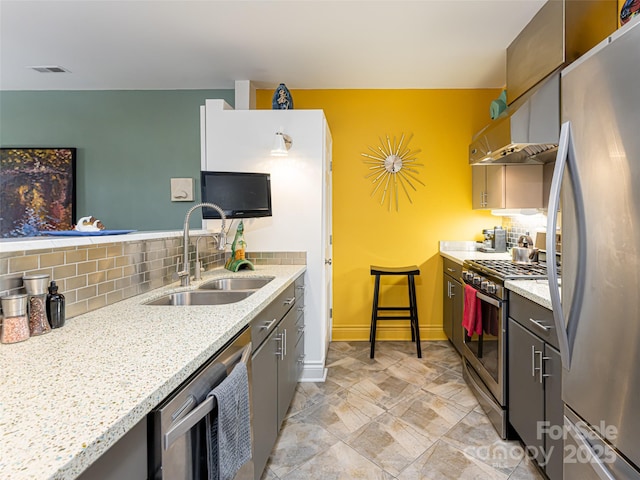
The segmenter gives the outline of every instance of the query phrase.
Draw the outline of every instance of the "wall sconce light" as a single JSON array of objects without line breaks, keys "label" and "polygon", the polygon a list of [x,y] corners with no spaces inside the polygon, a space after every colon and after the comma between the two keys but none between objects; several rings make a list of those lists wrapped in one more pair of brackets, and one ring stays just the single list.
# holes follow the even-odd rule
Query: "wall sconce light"
[{"label": "wall sconce light", "polygon": [[292,143],[291,137],[285,134],[281,130],[277,132],[276,131],[273,148],[271,151],[271,156],[288,156],[288,151],[291,147]]}]

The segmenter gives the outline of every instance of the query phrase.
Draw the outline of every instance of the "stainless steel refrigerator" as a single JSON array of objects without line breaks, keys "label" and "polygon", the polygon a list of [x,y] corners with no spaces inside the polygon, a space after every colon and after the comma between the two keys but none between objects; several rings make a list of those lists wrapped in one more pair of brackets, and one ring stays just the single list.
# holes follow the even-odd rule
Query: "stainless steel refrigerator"
[{"label": "stainless steel refrigerator", "polygon": [[[563,363],[562,396],[565,406],[564,431],[554,430],[551,434],[564,436],[564,479],[640,479],[640,18],[636,18],[564,70],[561,77],[562,128],[552,183],[548,219],[548,232],[555,230],[558,206],[561,210],[562,249],[561,288],[557,281],[557,268],[549,262],[548,269],[552,303]],[[547,234],[548,258],[555,258],[555,236]]]}]

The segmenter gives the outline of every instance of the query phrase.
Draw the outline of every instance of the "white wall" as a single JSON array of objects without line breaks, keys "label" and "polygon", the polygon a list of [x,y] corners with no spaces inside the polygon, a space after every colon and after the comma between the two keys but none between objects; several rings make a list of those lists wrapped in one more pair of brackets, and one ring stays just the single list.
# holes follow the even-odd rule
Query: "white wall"
[{"label": "white wall", "polygon": [[[256,172],[271,173],[273,217],[245,219],[245,237],[249,251],[307,251],[307,270],[305,278],[305,368],[303,379],[316,381],[324,378],[326,346],[328,341],[326,295],[324,285],[323,198],[326,118],[321,110],[223,110],[219,102],[207,100],[205,108],[205,141],[202,170]],[[270,154],[276,131],[280,130],[292,137],[293,143],[288,157],[272,157]],[[219,221],[205,221],[205,229],[219,229]]]}]

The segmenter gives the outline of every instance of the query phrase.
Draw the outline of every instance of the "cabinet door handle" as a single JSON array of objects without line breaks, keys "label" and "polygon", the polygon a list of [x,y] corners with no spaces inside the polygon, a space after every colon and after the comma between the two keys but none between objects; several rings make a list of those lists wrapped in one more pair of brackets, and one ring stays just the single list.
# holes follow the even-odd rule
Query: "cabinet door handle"
[{"label": "cabinet door handle", "polygon": [[292,305],[295,301],[295,296],[291,298],[284,301],[284,305]]},{"label": "cabinet door handle", "polygon": [[287,355],[287,329],[284,329],[283,332],[283,357]]},{"label": "cabinet door handle", "polygon": [[447,297],[450,298],[451,298],[451,285],[450,281],[447,281]]},{"label": "cabinet door handle", "polygon": [[285,346],[284,335],[284,330],[283,333],[279,334],[273,338],[279,342],[279,347],[275,354],[282,360],[284,359],[284,350]]},{"label": "cabinet door handle", "polygon": [[455,287],[455,284],[452,284],[451,282],[450,287],[450,297],[454,297],[455,295],[454,291]]},{"label": "cabinet door handle", "polygon": [[544,370],[543,365],[543,361],[548,360],[552,357],[547,357],[543,356],[543,352],[542,351],[538,353],[540,353],[539,362],[539,373],[540,371],[539,383],[542,384],[543,382],[543,378],[545,377],[549,377],[552,375],[543,373]]},{"label": "cabinet door handle", "polygon": [[536,371],[537,371],[542,368],[542,360],[540,360],[540,366],[536,368],[536,362],[535,355],[540,354],[541,359],[542,357],[542,351],[539,352],[535,350],[535,346],[533,344],[531,347],[532,371],[532,377],[536,377]]},{"label": "cabinet door handle", "polygon": [[274,319],[268,322],[265,322],[260,328],[260,330],[269,330],[277,321],[278,320],[274,318]]},{"label": "cabinet door handle", "polygon": [[453,269],[449,267],[447,267],[447,271],[452,272],[452,273],[455,272],[455,269]]}]

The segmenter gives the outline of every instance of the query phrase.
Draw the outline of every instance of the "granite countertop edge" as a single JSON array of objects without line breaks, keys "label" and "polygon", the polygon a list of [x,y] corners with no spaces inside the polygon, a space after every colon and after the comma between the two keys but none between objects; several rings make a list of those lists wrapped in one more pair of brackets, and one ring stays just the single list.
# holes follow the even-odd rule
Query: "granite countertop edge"
[{"label": "granite countertop edge", "polygon": [[[0,362],[5,373],[0,380],[0,477],[16,479],[71,479],[77,477],[223,346],[246,327],[253,318],[307,269],[305,265],[263,265],[252,271],[233,273],[221,268],[206,273],[201,280],[186,288],[174,283],[70,319],[64,327],[21,343],[0,345]],[[171,292],[192,289],[211,279],[230,276],[254,277],[273,276],[273,280],[244,300],[228,305],[172,307],[143,305],[144,303]]]}]

